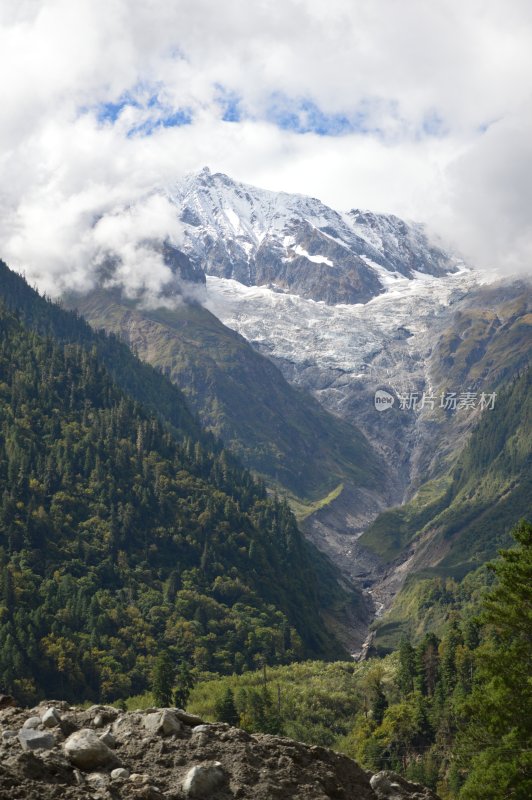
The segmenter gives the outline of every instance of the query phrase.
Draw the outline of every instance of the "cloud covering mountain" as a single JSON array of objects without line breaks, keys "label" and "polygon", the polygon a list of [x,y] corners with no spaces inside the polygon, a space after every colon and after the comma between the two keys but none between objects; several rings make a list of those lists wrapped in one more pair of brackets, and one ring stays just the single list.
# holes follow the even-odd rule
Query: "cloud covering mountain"
[{"label": "cloud covering mountain", "polygon": [[133,212],[137,230],[168,227],[169,238],[176,236],[169,209],[154,210],[150,192],[206,165],[267,189],[306,192],[337,208],[366,207],[428,222],[479,265],[522,271],[529,269],[532,237],[529,215],[532,169],[531,136],[532,58],[530,47],[532,8],[525,0],[460,3],[456,0],[351,2],[343,0],[248,4],[231,0],[221,5],[208,0],[186,0],[176,3],[105,0],[5,0],[0,11],[0,44],[2,117],[0,171],[0,253],[48,292],[90,286],[103,251],[119,252],[125,284],[133,288],[140,282],[164,284],[166,274],[160,257],[144,258],[142,236],[125,242],[123,233]]}]

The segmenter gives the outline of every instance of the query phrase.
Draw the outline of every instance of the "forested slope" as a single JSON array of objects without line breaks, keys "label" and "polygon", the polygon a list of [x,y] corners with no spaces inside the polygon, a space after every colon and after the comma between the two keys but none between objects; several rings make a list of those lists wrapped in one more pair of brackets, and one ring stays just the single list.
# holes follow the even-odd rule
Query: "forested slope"
[{"label": "forested slope", "polygon": [[[42,302],[12,313],[3,303],[0,309],[0,534],[1,538],[0,683],[24,699],[40,694],[110,699],[146,688],[154,658],[162,648],[200,668],[232,671],[261,662],[280,663],[312,653],[330,657],[343,652],[321,623],[320,610],[325,594],[339,592],[331,569],[321,558],[314,561],[286,504],[273,500],[222,448],[188,434],[177,437],[175,426],[169,427],[120,388],[104,364],[97,345],[86,348],[76,342],[78,320],[51,309],[60,322],[49,325],[46,317],[31,316]],[[49,331],[66,320],[71,327],[62,340],[31,331],[24,322],[29,318],[35,326]],[[183,405],[178,411],[193,434],[196,425]],[[119,353],[126,349],[112,340]]]}]

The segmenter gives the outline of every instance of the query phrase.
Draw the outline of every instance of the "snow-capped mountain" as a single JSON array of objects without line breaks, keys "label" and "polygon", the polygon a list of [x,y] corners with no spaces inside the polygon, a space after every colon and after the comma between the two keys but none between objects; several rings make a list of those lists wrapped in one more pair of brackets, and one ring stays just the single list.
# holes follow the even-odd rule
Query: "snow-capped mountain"
[{"label": "snow-capped mountain", "polygon": [[343,303],[364,303],[383,292],[399,278],[416,278],[419,273],[438,276],[456,271],[460,261],[430,242],[421,225],[407,223],[392,215],[382,215],[356,210],[341,214],[317,199],[295,194],[272,192],[236,182],[225,175],[204,170],[188,177],[170,189],[169,196],[177,207],[184,226],[183,248],[193,263],[202,265],[207,274],[236,280],[247,286],[269,286],[276,291],[293,293],[303,297],[332,304]]}]

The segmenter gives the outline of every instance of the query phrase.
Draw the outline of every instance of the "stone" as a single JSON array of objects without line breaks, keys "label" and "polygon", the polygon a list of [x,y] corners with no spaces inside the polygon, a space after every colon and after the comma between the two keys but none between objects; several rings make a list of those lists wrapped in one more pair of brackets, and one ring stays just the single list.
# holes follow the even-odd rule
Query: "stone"
[{"label": "stone", "polygon": [[214,762],[211,764],[196,765],[189,770],[183,782],[182,788],[186,797],[197,798],[202,798],[218,790],[225,782],[227,777],[220,762]]},{"label": "stone", "polygon": [[116,738],[111,731],[110,725],[105,732],[99,736],[100,741],[104,742],[108,747],[113,749],[117,746],[117,742]]},{"label": "stone", "polygon": [[116,768],[111,771],[110,776],[111,774],[111,779],[115,780],[124,779],[128,779],[130,775],[129,771],[125,768],[121,767],[120,768]]},{"label": "stone", "polygon": [[389,770],[385,770],[373,775],[370,779],[370,785],[379,800],[408,800],[411,798],[416,798],[416,800],[438,800],[438,796],[429,789],[419,784],[408,781],[399,775]]},{"label": "stone", "polygon": [[148,784],[150,779],[148,774],[141,773],[132,773],[129,779],[132,783],[139,784]]},{"label": "stone", "polygon": [[25,720],[23,724],[23,729],[36,729],[40,727],[41,723],[41,718],[37,716],[32,716]]},{"label": "stone", "polygon": [[32,751],[40,749],[49,750],[55,746],[56,742],[55,737],[51,733],[23,727],[18,734],[18,738],[23,750],[26,751]]},{"label": "stone", "polygon": [[179,720],[189,727],[196,727],[204,724],[203,720],[199,717],[193,714],[187,712],[181,709],[177,709],[174,713]]},{"label": "stone", "polygon": [[103,717],[105,724],[114,720],[120,715],[120,711],[113,706],[107,705],[91,705],[87,710],[87,712],[90,716],[95,717],[99,714]]},{"label": "stone", "polygon": [[208,724],[200,724],[198,725],[193,727],[193,734],[209,733],[211,730],[211,726]]},{"label": "stone", "polygon": [[7,741],[17,737],[17,732],[13,730],[7,729],[3,731],[2,730],[1,738],[2,736],[2,740]]},{"label": "stone", "polygon": [[85,783],[85,779],[81,773],[78,769],[74,769],[74,776],[75,780],[78,785],[82,785]]},{"label": "stone", "polygon": [[151,734],[160,734],[164,736],[179,733],[182,727],[181,723],[174,712],[165,709],[159,712],[152,712],[143,717],[143,725]]},{"label": "stone", "polygon": [[95,772],[97,773],[92,773],[86,776],[86,781],[92,789],[98,790],[102,790],[107,788],[109,780],[108,776],[104,773]]},{"label": "stone", "polygon": [[92,729],[82,729],[70,735],[64,744],[65,753],[72,764],[84,770],[90,770],[114,764],[117,765],[118,760],[115,755],[105,743],[101,741]]},{"label": "stone", "polygon": [[61,717],[58,710],[52,707],[46,710],[42,716],[41,721],[42,725],[46,728],[51,728],[59,726],[61,721]]}]

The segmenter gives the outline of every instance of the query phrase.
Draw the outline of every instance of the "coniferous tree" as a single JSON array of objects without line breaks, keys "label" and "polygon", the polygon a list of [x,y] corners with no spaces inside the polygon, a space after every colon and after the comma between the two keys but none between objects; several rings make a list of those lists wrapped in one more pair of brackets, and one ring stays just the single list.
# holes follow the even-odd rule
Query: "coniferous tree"
[{"label": "coniferous tree", "polygon": [[187,662],[181,661],[178,666],[176,675],[177,687],[174,694],[174,699],[175,705],[179,708],[185,709],[191,692],[195,684],[194,676]]},{"label": "coniferous tree", "polygon": [[225,693],[215,706],[215,709],[218,721],[226,723],[233,726],[237,726],[239,723],[239,715],[235,703],[233,690],[229,687],[228,687]]},{"label": "coniferous tree", "polygon": [[459,741],[462,761],[470,773],[460,793],[461,800],[501,800],[510,797],[520,800],[526,800],[532,796],[532,648],[532,525],[523,520],[512,532],[517,543],[515,548],[501,552],[501,559],[492,565],[499,581],[486,599],[483,620],[490,633],[489,639],[479,649],[478,670],[480,680],[473,694],[469,709],[472,719]]},{"label": "coniferous tree", "polygon": [[172,692],[175,676],[175,667],[171,657],[165,650],[158,657],[154,665],[152,684],[152,692],[157,706],[168,707],[172,705]]}]

